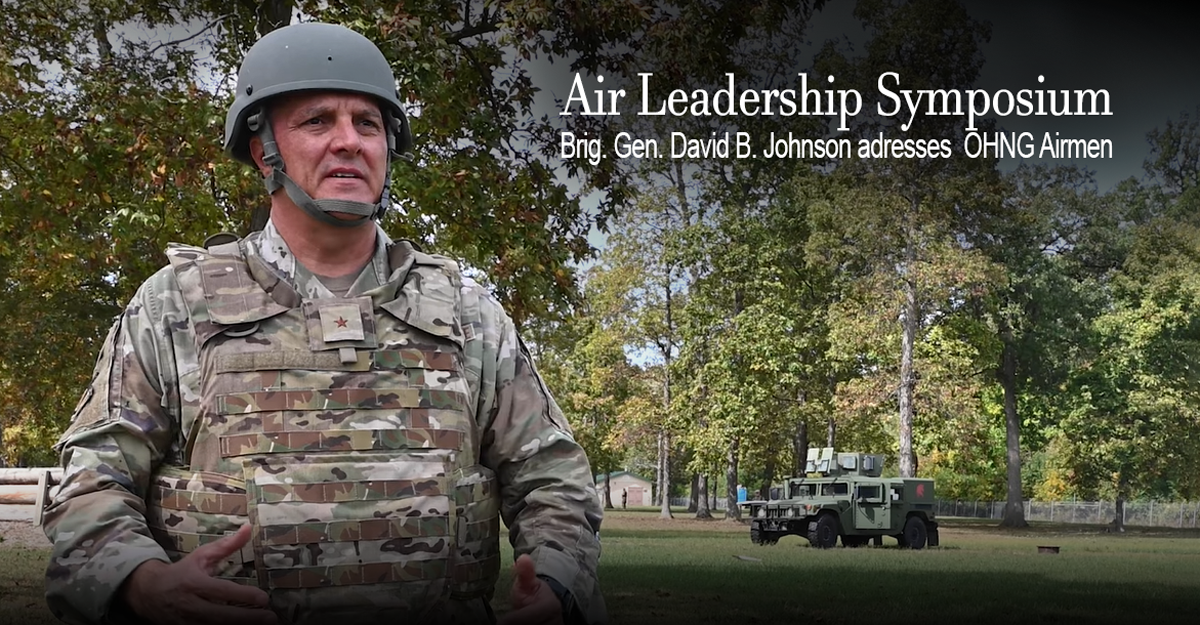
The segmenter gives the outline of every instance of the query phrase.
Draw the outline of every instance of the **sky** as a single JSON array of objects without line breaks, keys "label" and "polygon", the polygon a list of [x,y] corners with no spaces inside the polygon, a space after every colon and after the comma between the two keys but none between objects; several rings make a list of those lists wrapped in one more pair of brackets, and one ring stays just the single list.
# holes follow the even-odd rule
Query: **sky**
[{"label": "sky", "polygon": [[[1006,117],[999,123],[1002,130],[1031,133],[1039,139],[1046,131],[1064,137],[1111,139],[1113,146],[1113,158],[1075,161],[1093,172],[1102,191],[1131,176],[1140,178],[1148,151],[1146,133],[1200,106],[1200,38],[1193,33],[1194,24],[1164,3],[1120,3],[1109,0],[1081,2],[1018,0],[999,1],[963,0],[970,16],[991,25],[991,38],[983,47],[985,62],[975,87],[991,91],[1045,88],[1066,89],[1104,89],[1110,93],[1113,115],[1102,117]],[[796,42],[807,49],[806,63],[811,63],[811,54],[827,38],[844,37],[860,45],[866,37],[852,15],[854,0],[831,0],[807,28],[808,42]],[[554,98],[566,97],[572,76],[562,61],[552,66],[537,64],[533,78],[544,89],[534,113],[557,114]],[[1025,158],[1004,158],[999,167],[1010,171]],[[867,106],[873,106],[878,94],[864,93]],[[635,96],[631,94],[627,108],[635,109]],[[577,181],[566,181],[571,189],[578,189]],[[1036,77],[1044,76],[1047,81],[1039,86]],[[584,205],[595,205],[594,198]]]},{"label": "sky", "polygon": [[[1000,123],[1003,129],[1017,132],[1028,131],[1039,137],[1046,132],[1059,132],[1061,137],[1107,138],[1113,141],[1113,159],[1086,159],[1076,163],[1093,171],[1102,191],[1131,176],[1141,177],[1143,162],[1149,153],[1146,133],[1187,111],[1195,111],[1200,102],[1200,39],[1195,32],[1195,23],[1163,3],[1098,1],[1084,2],[1017,0],[998,1],[968,0],[963,3],[972,18],[991,24],[991,40],[982,47],[985,61],[976,87],[990,91],[1045,88],[1068,89],[1107,89],[1111,96],[1113,116],[1099,117],[1007,117]],[[860,41],[862,36],[850,13],[854,2],[833,0],[811,25],[814,39],[829,34],[845,34]],[[1001,169],[1013,169],[1021,159],[1003,159]],[[1036,81],[1039,74],[1047,79],[1040,86]]]}]

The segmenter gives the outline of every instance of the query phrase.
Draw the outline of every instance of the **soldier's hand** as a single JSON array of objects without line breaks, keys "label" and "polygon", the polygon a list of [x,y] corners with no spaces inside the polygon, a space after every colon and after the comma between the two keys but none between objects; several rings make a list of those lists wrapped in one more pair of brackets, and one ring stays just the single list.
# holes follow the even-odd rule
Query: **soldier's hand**
[{"label": "soldier's hand", "polygon": [[562,625],[563,605],[550,586],[537,577],[533,560],[527,555],[520,555],[513,565],[514,576],[510,599],[512,610],[499,619],[498,625]]},{"label": "soldier's hand", "polygon": [[268,609],[268,596],[263,590],[214,577],[220,564],[229,556],[239,551],[251,537],[251,526],[245,525],[236,533],[200,547],[177,562],[170,564],[157,560],[148,561],[138,566],[129,576],[121,589],[121,596],[137,615],[157,625],[186,625],[210,623],[216,625],[274,625],[277,621],[275,614]]}]

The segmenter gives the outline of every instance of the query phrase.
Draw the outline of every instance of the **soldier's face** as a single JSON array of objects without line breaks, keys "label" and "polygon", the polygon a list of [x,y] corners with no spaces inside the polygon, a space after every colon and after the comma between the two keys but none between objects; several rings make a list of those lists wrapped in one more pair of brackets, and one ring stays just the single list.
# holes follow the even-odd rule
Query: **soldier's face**
[{"label": "soldier's face", "polygon": [[[271,104],[269,115],[280,153],[285,164],[287,174],[313,199],[337,199],[373,203],[378,201],[382,191],[387,163],[387,137],[382,114],[376,100],[364,95],[334,92],[300,92],[279,98]],[[347,219],[354,216],[334,213]]]}]

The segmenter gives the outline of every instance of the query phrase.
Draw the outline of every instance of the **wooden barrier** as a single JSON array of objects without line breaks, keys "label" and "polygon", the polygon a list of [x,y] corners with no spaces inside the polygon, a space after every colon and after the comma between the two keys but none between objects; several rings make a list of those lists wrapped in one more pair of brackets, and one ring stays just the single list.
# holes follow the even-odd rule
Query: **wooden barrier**
[{"label": "wooden barrier", "polygon": [[25,468],[0,468],[0,485],[34,485],[38,483],[41,478],[42,474],[48,472],[52,484],[57,484],[61,482],[63,471],[61,468]]},{"label": "wooden barrier", "polygon": [[62,481],[62,468],[0,468],[0,508],[13,512],[8,519],[4,512],[0,510],[0,520],[31,520],[37,525],[41,524],[43,511],[57,485]]},{"label": "wooden barrier", "polygon": [[33,505],[36,503],[39,487],[36,483],[31,485],[0,485],[0,504],[22,504]]}]

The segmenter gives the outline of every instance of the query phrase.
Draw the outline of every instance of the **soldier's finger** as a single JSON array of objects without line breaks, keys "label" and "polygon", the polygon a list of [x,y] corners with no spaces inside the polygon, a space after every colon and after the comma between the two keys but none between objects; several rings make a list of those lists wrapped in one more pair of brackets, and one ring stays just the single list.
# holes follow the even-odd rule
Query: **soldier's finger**
[{"label": "soldier's finger", "polygon": [[514,563],[514,592],[518,592],[526,597],[530,597],[534,595],[540,587],[541,581],[537,579],[535,566],[531,557],[527,555],[520,555]]},{"label": "soldier's finger", "polygon": [[209,574],[213,573],[216,565],[231,555],[239,551],[250,539],[252,528],[247,524],[239,528],[236,533],[222,538],[202,546],[186,556],[195,561]]}]

